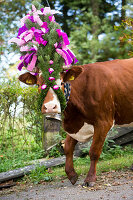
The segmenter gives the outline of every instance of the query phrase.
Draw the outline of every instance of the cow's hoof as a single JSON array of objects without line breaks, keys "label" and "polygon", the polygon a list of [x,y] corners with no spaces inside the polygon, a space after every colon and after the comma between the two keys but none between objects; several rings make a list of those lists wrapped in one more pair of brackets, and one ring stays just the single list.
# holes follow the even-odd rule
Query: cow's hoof
[{"label": "cow's hoof", "polygon": [[68,180],[70,180],[70,181],[73,185],[77,182],[78,178],[78,175],[76,174]]},{"label": "cow's hoof", "polygon": [[82,185],[82,187],[94,187],[95,183],[96,182],[84,182]]}]

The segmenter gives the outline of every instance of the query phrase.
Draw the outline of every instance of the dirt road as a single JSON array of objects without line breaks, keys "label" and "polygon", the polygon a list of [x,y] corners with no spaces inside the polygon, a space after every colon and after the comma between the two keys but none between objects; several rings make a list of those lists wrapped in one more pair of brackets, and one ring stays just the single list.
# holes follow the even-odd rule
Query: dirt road
[{"label": "dirt road", "polygon": [[57,182],[45,183],[43,182],[37,186],[27,185],[22,186],[22,184],[6,190],[0,191],[0,200],[102,200],[100,199],[109,200],[133,200],[133,172],[129,171],[124,171],[126,172],[121,171],[119,172],[111,171],[113,172],[103,173],[99,176],[96,185],[92,188],[82,188],[80,184],[84,183],[83,182],[83,177],[80,177],[79,180],[76,185],[72,186],[68,180],[66,179],[61,179],[61,180]]}]

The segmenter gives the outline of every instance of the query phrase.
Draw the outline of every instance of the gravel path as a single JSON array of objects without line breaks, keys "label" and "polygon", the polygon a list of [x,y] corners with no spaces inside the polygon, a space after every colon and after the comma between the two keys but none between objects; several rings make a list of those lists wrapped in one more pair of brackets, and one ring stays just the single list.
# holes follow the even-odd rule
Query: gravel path
[{"label": "gravel path", "polygon": [[76,185],[71,185],[69,181],[66,179],[61,179],[60,181],[56,182],[47,183],[43,182],[40,184],[36,186],[28,185],[18,185],[12,188],[0,191],[0,200],[102,200],[100,199],[109,200],[133,200],[133,172],[129,171],[125,171],[124,173],[123,171],[117,172],[114,171],[110,172],[103,173],[99,176],[98,177],[97,182],[95,186],[91,188],[82,188],[80,184],[83,183],[83,177],[80,177],[80,178]]}]

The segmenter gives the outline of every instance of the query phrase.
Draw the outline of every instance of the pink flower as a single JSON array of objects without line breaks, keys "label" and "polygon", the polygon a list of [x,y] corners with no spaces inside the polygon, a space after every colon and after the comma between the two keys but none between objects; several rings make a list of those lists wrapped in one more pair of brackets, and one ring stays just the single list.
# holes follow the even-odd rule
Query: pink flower
[{"label": "pink flower", "polygon": [[50,82],[51,81],[55,80],[55,78],[53,77],[49,77]]},{"label": "pink flower", "polygon": [[55,22],[55,20],[54,16],[49,16],[50,23],[51,22]]},{"label": "pink flower", "polygon": [[50,65],[54,63],[53,60],[50,60],[49,63]]},{"label": "pink flower", "polygon": [[53,71],[54,73],[54,69],[53,68],[49,68],[49,70],[48,70],[51,75]]},{"label": "pink flower", "polygon": [[53,88],[54,90],[58,90],[59,88],[59,86],[58,85],[54,85]]},{"label": "pink flower", "polygon": [[47,22],[43,22],[43,25],[40,27],[42,27],[41,31],[42,29],[44,33],[48,33],[49,32],[49,28],[48,27]]},{"label": "pink flower", "polygon": [[46,89],[47,85],[43,84],[41,87],[42,90]]},{"label": "pink flower", "polygon": [[56,49],[58,45],[57,41],[54,45],[54,46]]}]

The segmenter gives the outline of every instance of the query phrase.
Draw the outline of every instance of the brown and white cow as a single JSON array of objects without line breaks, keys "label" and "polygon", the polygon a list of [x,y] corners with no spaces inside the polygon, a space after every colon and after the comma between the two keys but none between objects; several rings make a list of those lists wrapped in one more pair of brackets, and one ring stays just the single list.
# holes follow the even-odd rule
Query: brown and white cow
[{"label": "brown and white cow", "polygon": [[[93,136],[93,141],[89,153],[91,162],[89,171],[83,185],[92,186],[96,180],[96,165],[100,156],[105,139],[108,132],[114,124],[122,125],[125,124],[130,124],[133,120],[133,58],[130,59],[120,60],[116,60],[103,62],[99,62],[92,64],[88,64],[80,66],[74,66],[63,75],[63,82],[69,82],[71,85],[71,95],[66,108],[64,112],[64,116],[63,125],[65,130],[68,134],[65,143],[65,151],[66,159],[65,170],[69,179],[73,185],[76,183],[78,176],[74,169],[73,164],[73,153],[75,145],[79,141],[83,142]],[[48,93],[43,103],[42,108],[42,113],[46,114],[51,113],[55,113],[60,112],[59,103],[53,100],[54,98],[53,92],[51,89]],[[25,73],[19,77],[20,81],[26,82],[28,80],[32,82],[29,84],[38,84],[40,91],[41,86],[44,82],[43,78],[38,76],[37,77],[33,76],[29,73]]]}]

